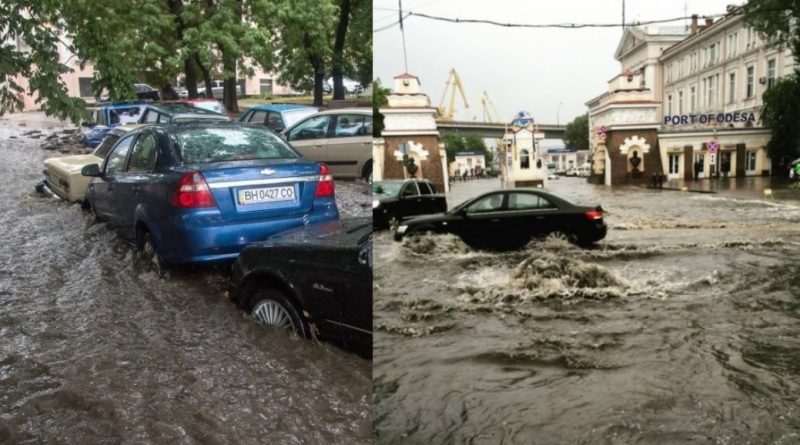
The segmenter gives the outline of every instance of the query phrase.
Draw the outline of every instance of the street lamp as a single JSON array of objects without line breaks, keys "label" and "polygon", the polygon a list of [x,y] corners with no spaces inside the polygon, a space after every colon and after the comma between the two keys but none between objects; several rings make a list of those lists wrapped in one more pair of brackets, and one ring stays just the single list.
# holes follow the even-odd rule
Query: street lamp
[{"label": "street lamp", "polygon": [[560,123],[560,119],[559,116],[560,106],[564,103],[560,101],[557,107],[557,127]]}]

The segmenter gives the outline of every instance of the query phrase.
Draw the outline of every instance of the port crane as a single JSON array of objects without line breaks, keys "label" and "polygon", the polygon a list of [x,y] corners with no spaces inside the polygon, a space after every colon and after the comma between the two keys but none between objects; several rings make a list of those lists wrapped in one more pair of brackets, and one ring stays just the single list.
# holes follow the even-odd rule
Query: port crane
[{"label": "port crane", "polygon": [[[498,114],[493,104],[486,91],[483,92],[479,99],[481,105],[483,121],[485,123],[495,123]],[[472,119],[477,121],[477,115]]]},{"label": "port crane", "polygon": [[[459,92],[463,100],[465,109],[469,107],[464,89],[459,76],[454,68],[450,70],[450,71],[442,97],[440,101],[438,109],[440,117],[439,119],[445,121],[452,121],[455,111],[455,107],[456,93]],[[450,94],[450,98],[446,106],[445,102],[449,92]]]}]

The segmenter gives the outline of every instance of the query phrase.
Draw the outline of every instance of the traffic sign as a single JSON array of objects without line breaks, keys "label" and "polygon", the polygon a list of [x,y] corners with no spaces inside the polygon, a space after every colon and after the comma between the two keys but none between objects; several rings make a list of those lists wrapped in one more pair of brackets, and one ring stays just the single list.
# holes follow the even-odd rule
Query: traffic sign
[{"label": "traffic sign", "polygon": [[708,141],[707,146],[708,152],[712,154],[716,153],[719,149],[719,145],[717,141],[713,140],[709,142]]}]

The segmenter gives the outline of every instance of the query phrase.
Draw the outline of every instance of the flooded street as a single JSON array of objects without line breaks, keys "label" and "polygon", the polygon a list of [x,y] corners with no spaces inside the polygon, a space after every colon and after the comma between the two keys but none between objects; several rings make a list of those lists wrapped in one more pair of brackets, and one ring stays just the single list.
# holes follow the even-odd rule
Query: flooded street
[{"label": "flooded street", "polygon": [[[139,443],[228,444],[372,443],[371,363],[327,344],[318,344],[259,326],[224,297],[227,277],[212,268],[181,268],[160,280],[117,235],[76,206],[35,194],[34,185],[42,179],[42,160],[54,154],[38,149],[42,141],[22,136],[36,124],[19,127],[19,120],[6,116],[0,120],[0,202],[2,206],[0,240],[0,443],[130,444]],[[342,217],[370,215],[369,188],[360,183],[336,183]],[[46,133],[59,130],[59,125],[48,119],[40,128]]]},{"label": "flooded street", "polygon": [[[426,235],[395,243],[385,231],[376,237],[374,389],[376,443],[571,444],[726,444],[800,444],[800,191],[775,188],[773,198],[763,199],[763,178],[749,178],[714,194],[593,186],[576,177],[550,181],[550,191],[587,205],[603,204],[610,233],[592,249],[583,250],[556,239],[530,244],[526,250],[510,253],[473,252],[453,235]],[[453,204],[500,186],[498,181],[455,183]]]}]

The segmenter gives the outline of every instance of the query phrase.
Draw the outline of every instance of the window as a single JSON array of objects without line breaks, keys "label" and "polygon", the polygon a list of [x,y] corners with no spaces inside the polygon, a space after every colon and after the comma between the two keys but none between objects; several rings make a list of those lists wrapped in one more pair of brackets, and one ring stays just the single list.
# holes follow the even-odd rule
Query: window
[{"label": "window", "polygon": [[746,29],[746,49],[751,49],[749,48],[755,47],[755,35],[754,30],[752,26],[748,26]]},{"label": "window", "polygon": [[530,167],[530,159],[528,150],[527,150],[522,149],[520,153],[520,168],[523,169],[529,169]]},{"label": "window", "polygon": [[267,112],[265,111],[253,111],[255,112],[251,113],[247,121],[248,122],[253,123],[264,124],[265,122]]},{"label": "window", "polygon": [[345,137],[366,136],[372,134],[372,116],[363,114],[344,114],[337,117],[336,125],[334,131],[334,137]]},{"label": "window", "polygon": [[729,73],[728,90],[728,103],[734,103],[736,99],[736,71]]},{"label": "window", "polygon": [[670,154],[669,157],[669,174],[674,175],[680,174],[679,173],[680,159],[681,155],[677,154]]},{"label": "window", "polygon": [[715,89],[713,99],[714,104],[716,105],[722,102],[720,99],[721,93],[722,88],[720,82],[720,74],[715,74],[714,77],[714,85]]},{"label": "window", "polygon": [[690,112],[694,114],[696,107],[696,87],[691,85],[690,90]]},{"label": "window", "polygon": [[716,63],[717,55],[717,51],[716,42],[715,44],[711,44],[709,47],[708,61],[707,65],[710,65]]},{"label": "window", "polygon": [[404,197],[408,197],[415,196],[419,195],[419,191],[416,182],[411,182],[406,185],[402,192],[402,196]]},{"label": "window", "polygon": [[738,33],[735,33],[728,35],[727,48],[727,58],[731,58],[736,56],[738,48],[737,49],[738,43]]},{"label": "window", "polygon": [[155,160],[156,152],[156,141],[154,135],[147,133],[139,137],[134,146],[131,155],[129,163],[128,171],[150,171],[152,168]]},{"label": "window", "polygon": [[509,193],[509,202],[508,206],[509,210],[518,210],[541,209],[555,208],[555,206],[547,200],[533,193]]},{"label": "window", "polygon": [[502,193],[496,193],[480,199],[468,207],[468,213],[479,213],[497,211],[502,209],[503,195]]},{"label": "window", "polygon": [[123,169],[128,152],[134,139],[133,135],[124,138],[116,145],[106,162],[105,171],[105,175],[111,175]]},{"label": "window", "polygon": [[273,84],[273,79],[263,79],[263,78],[259,80],[260,91],[260,95],[267,96],[272,94]]},{"label": "window", "polygon": [[754,94],[754,67],[750,65],[747,69],[746,92],[746,98],[751,99]]},{"label": "window", "polygon": [[94,150],[93,154],[101,159],[105,159],[113,145],[121,138],[117,135],[109,133],[102,141],[98,147]]},{"label": "window", "polygon": [[191,126],[178,130],[174,133],[177,153],[180,160],[187,164],[247,160],[274,159],[291,159],[298,158],[299,154],[292,149],[284,141],[264,127],[249,126],[217,128],[211,127],[207,128]]},{"label": "window", "polygon": [[775,82],[776,72],[776,59],[772,59],[767,62],[767,89],[769,89],[773,86]]},{"label": "window", "polygon": [[79,81],[79,93],[81,97],[93,97],[94,95],[93,89],[91,83],[93,79],[92,77],[79,77],[78,81]]},{"label": "window", "polygon": [[274,112],[270,112],[267,117],[266,126],[270,129],[277,133],[282,132],[285,128],[283,124],[283,121],[279,113]]},{"label": "window", "polygon": [[429,195],[434,193],[431,188],[429,184],[425,182],[418,182],[417,185],[418,183],[419,190],[422,195]]},{"label": "window", "polygon": [[327,138],[328,130],[332,115],[322,115],[311,117],[299,124],[291,130],[287,137],[288,141]]},{"label": "window", "polygon": [[145,123],[157,123],[159,114],[155,111],[151,109],[146,111],[142,122]]},{"label": "window", "polygon": [[704,84],[706,92],[706,106],[709,107],[716,105],[715,98],[716,100],[716,86],[714,82],[715,79],[714,76],[709,76],[704,79]]},{"label": "window", "polygon": [[672,115],[672,94],[668,95],[667,104],[667,115]]},{"label": "window", "polygon": [[745,159],[746,170],[751,172],[756,170],[756,152],[754,151],[747,151],[746,154],[746,161]]},{"label": "window", "polygon": [[681,115],[683,114],[683,92],[681,89],[678,94],[678,114]]}]

